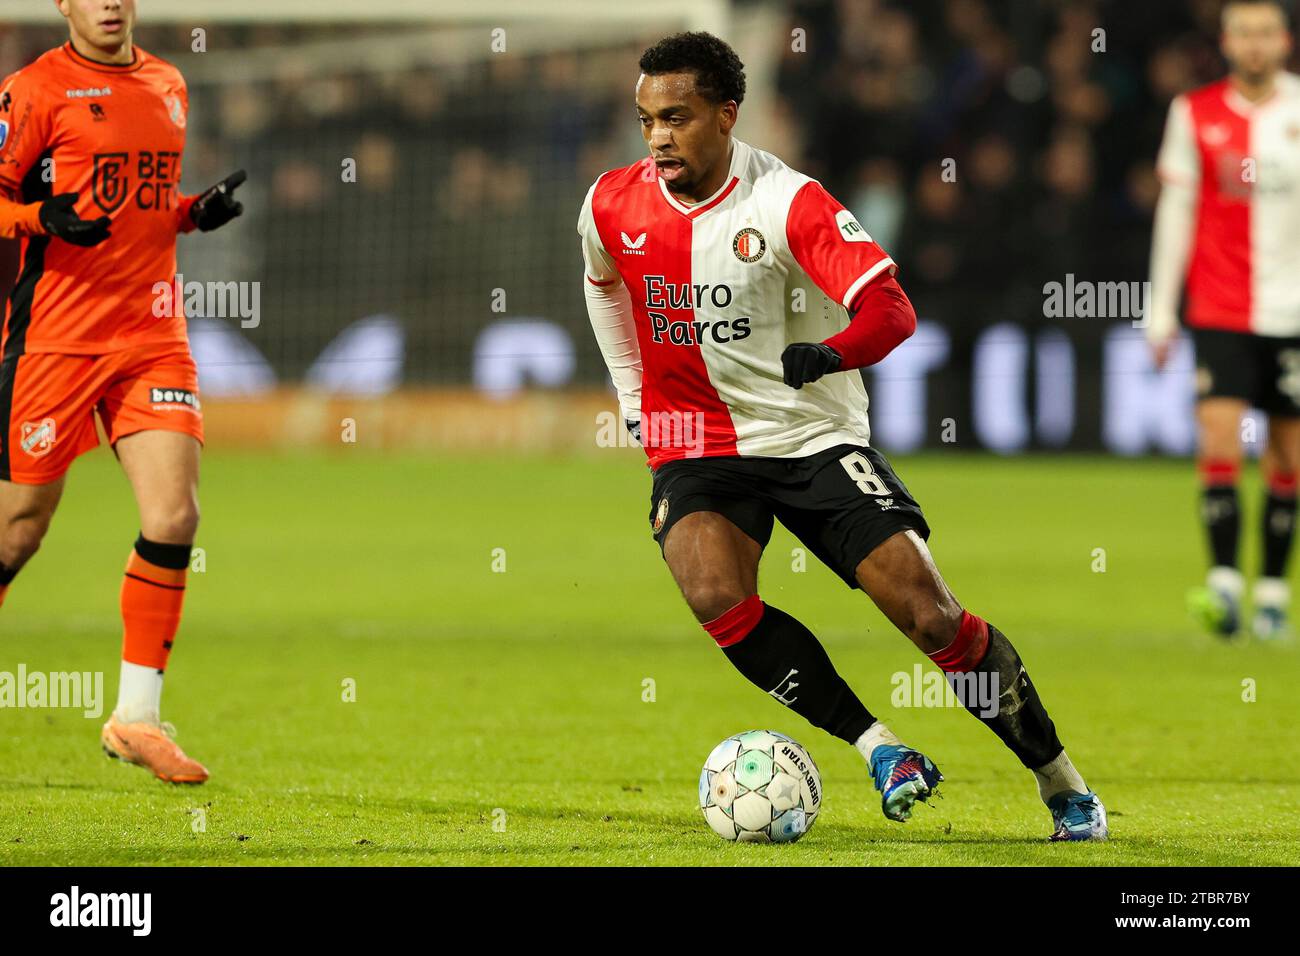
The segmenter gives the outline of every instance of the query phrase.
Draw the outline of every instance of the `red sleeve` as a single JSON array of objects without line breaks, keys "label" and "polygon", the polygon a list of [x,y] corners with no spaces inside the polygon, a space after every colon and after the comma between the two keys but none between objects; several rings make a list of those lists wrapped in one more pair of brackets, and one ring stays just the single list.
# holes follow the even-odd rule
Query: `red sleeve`
[{"label": "red sleeve", "polygon": [[913,307],[897,281],[889,275],[863,287],[852,302],[852,318],[848,327],[823,343],[838,352],[842,359],[840,370],[849,370],[870,366],[880,361],[916,331],[916,316]]},{"label": "red sleeve", "polygon": [[897,271],[894,262],[857,221],[854,216],[837,201],[816,181],[808,181],[796,194],[791,204],[786,225],[787,240],[795,261],[828,297],[847,308],[860,289],[877,276],[887,272],[891,276]]},{"label": "red sleeve", "polygon": [[49,116],[33,78],[21,71],[8,77],[0,86],[0,191],[16,201],[22,201],[22,181],[47,149]]},{"label": "red sleeve", "polygon": [[191,208],[199,196],[195,195],[189,196],[181,195],[177,210],[177,232],[182,233],[189,233],[198,228],[191,217]]}]

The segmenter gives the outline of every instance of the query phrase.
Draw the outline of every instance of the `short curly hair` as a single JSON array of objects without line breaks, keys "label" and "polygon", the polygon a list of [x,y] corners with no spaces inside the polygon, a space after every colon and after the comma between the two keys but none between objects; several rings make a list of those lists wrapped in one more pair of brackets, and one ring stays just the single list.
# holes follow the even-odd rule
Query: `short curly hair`
[{"label": "short curly hair", "polygon": [[716,105],[732,100],[738,104],[743,101],[746,85],[744,66],[734,50],[726,42],[707,32],[683,32],[666,37],[644,51],[639,61],[639,67],[644,75],[658,75],[680,72],[695,72],[697,90],[702,97]]}]

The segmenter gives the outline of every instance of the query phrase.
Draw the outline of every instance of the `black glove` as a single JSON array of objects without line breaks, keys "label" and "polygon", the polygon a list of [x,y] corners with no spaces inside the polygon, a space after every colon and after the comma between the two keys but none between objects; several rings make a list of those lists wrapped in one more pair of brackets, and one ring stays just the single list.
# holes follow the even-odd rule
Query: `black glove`
[{"label": "black glove", "polygon": [[233,191],[247,179],[246,173],[242,168],[199,195],[190,208],[190,218],[200,230],[206,232],[216,229],[242,214],[243,205],[233,199]]},{"label": "black glove", "polygon": [[39,220],[47,233],[71,244],[83,247],[95,246],[110,237],[110,220],[108,216],[102,216],[94,220],[82,220],[73,208],[78,198],[79,193],[63,193],[45,201],[40,205]]},{"label": "black glove", "polygon": [[628,431],[640,446],[641,443],[641,421],[631,421],[625,419],[625,425]]},{"label": "black glove", "polygon": [[842,360],[840,355],[832,348],[822,343],[796,343],[787,347],[782,354],[785,384],[799,390],[803,385],[815,382],[826,374],[838,370]]}]

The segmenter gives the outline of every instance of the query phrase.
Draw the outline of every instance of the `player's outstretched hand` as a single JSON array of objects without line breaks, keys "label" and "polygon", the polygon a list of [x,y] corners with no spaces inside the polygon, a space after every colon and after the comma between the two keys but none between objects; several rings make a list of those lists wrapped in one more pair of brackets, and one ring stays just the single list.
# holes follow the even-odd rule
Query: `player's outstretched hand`
[{"label": "player's outstretched hand", "polygon": [[79,197],[79,193],[63,193],[42,202],[39,212],[39,219],[47,233],[71,244],[84,247],[94,246],[110,237],[110,219],[106,215],[93,220],[83,220],[73,208]]},{"label": "player's outstretched hand", "polygon": [[243,169],[237,171],[199,195],[190,208],[190,217],[200,230],[205,232],[217,229],[243,213],[243,205],[232,197],[234,190],[246,180],[247,176]]},{"label": "player's outstretched hand", "polygon": [[826,374],[838,370],[841,363],[841,356],[834,349],[822,343],[796,343],[787,347],[782,354],[785,384],[799,390],[805,385],[816,381]]},{"label": "player's outstretched hand", "polygon": [[1174,342],[1172,335],[1171,337],[1153,343],[1151,347],[1153,364],[1157,371],[1163,371],[1168,363],[1169,359],[1171,355]]}]

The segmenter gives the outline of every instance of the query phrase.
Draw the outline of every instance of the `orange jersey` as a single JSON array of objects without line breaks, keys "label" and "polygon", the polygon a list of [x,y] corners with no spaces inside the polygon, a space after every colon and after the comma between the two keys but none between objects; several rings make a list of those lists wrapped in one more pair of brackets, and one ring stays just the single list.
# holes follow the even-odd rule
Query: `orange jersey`
[{"label": "orange jersey", "polygon": [[80,193],[75,209],[84,220],[110,216],[110,239],[86,249],[43,234],[24,237],[19,275],[6,307],[2,335],[4,355],[45,352],[100,354],[147,344],[187,342],[185,322],[179,307],[155,315],[156,284],[172,284],[176,271],[176,233],[193,228],[187,215],[191,201],[178,192],[189,100],[185,83],[177,68],[137,47],[132,64],[117,66],[98,63],[79,55],[69,43],[48,52],[0,84],[0,191],[16,202],[32,204],[62,193]]}]

